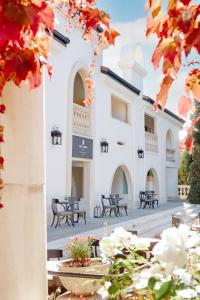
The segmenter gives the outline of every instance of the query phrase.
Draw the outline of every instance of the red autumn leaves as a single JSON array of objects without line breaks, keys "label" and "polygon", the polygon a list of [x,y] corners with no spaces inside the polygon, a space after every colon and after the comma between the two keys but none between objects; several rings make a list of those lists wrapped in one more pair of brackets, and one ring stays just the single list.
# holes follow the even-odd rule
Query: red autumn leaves
[{"label": "red autumn leaves", "polygon": [[0,95],[6,83],[11,80],[17,85],[19,86],[23,80],[29,79],[31,88],[33,88],[39,85],[41,81],[41,66],[48,61],[48,48],[49,38],[46,34],[45,29],[48,28],[50,32],[53,30],[54,22],[54,14],[52,9],[46,1],[42,0],[1,0],[0,3]]},{"label": "red autumn leaves", "polygon": [[[149,14],[147,21],[146,35],[156,34],[158,39],[158,43],[153,53],[152,60],[155,70],[158,68],[160,63],[162,62],[162,71],[164,76],[158,93],[156,98],[155,109],[159,103],[164,108],[167,101],[168,93],[173,82],[176,78],[180,70],[181,66],[183,66],[183,56],[186,60],[189,55],[195,53],[200,54],[200,22],[199,18],[200,12],[200,5],[194,4],[192,0],[168,0],[168,5],[166,13],[163,13],[162,8],[163,5],[162,0],[147,0],[145,7]],[[179,104],[179,112],[181,116],[186,117],[188,113],[192,108],[192,100],[189,98],[190,94],[198,100],[200,101],[200,71],[197,67],[189,70],[189,72],[185,82],[185,86],[186,96],[181,97]],[[191,149],[192,145],[192,139],[190,133],[189,136],[186,148]],[[187,65],[187,67],[193,67],[193,63]]]}]

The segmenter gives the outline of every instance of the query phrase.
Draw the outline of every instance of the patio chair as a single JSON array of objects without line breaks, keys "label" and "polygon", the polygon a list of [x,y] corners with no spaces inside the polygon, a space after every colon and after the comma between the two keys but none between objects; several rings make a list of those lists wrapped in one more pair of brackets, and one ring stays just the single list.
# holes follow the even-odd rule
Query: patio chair
[{"label": "patio chair", "polygon": [[153,209],[155,206],[155,202],[157,205],[157,207],[159,207],[158,204],[158,199],[154,198],[155,194],[155,192],[153,191],[147,191],[145,192],[147,196],[147,200],[148,199],[152,201],[151,205]]},{"label": "patio chair", "polygon": [[[59,200],[53,198],[52,201],[52,206],[53,220],[51,226],[53,226],[55,219],[56,221],[55,229],[59,224],[60,227],[60,222],[65,219],[65,223],[68,223],[69,227],[70,226],[69,222],[70,220],[73,227],[74,225],[74,217],[73,212],[69,211],[66,210],[64,205],[59,203]],[[61,210],[57,209],[59,208],[63,209]]]},{"label": "patio chair", "polygon": [[127,216],[128,216],[127,209],[127,203],[124,202],[123,204],[123,200],[124,199],[120,198],[119,194],[111,194],[110,197],[112,201],[112,204],[115,204],[117,206],[118,212],[118,213],[121,217],[122,215],[120,211],[120,209],[124,209]]},{"label": "patio chair", "polygon": [[117,215],[118,217],[118,210],[117,205],[111,203],[111,199],[109,198],[105,198],[105,196],[103,195],[101,196],[102,210],[102,215],[100,216],[105,217],[108,212],[111,218],[111,215],[113,211],[116,217]]},{"label": "patio chair", "polygon": [[69,197],[67,198],[68,202],[67,207],[67,211],[69,211],[73,212],[74,215],[77,215],[77,220],[74,220],[75,223],[78,223],[79,222],[79,218],[82,217],[83,217],[85,223],[86,225],[86,211],[83,207],[79,207],[83,204],[83,200],[81,200],[77,201],[77,198],[73,197]]},{"label": "patio chair", "polygon": [[50,259],[54,259],[61,260],[59,259],[63,258],[63,250],[59,249],[48,249],[47,252],[47,260],[49,261]]},{"label": "patio chair", "polygon": [[140,208],[139,206],[140,210],[142,207],[143,202],[145,207],[146,202],[146,193],[144,191],[140,191],[139,194],[140,204]]}]

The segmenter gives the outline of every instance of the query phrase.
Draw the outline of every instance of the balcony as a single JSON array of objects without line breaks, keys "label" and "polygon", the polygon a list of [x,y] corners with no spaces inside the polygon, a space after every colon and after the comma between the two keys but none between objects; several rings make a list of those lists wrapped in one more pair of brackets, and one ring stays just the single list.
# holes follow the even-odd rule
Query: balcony
[{"label": "balcony", "polygon": [[148,151],[156,153],[158,152],[158,136],[155,134],[149,132],[145,132],[145,150]]},{"label": "balcony", "polygon": [[166,148],[166,160],[170,162],[175,162],[175,150],[173,149]]},{"label": "balcony", "polygon": [[86,107],[73,103],[73,133],[89,136],[91,135],[90,120],[90,110]]}]

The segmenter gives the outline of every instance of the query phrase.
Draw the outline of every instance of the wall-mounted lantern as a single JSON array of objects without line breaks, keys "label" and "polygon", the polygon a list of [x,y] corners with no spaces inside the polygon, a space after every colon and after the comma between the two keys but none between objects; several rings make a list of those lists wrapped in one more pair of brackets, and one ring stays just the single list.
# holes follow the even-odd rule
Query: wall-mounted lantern
[{"label": "wall-mounted lantern", "polygon": [[144,158],[144,150],[141,148],[140,147],[137,151],[138,155],[138,158]]},{"label": "wall-mounted lantern", "polygon": [[101,151],[101,152],[106,153],[108,152],[108,148],[109,146],[108,142],[104,139],[102,139],[100,143]]},{"label": "wall-mounted lantern", "polygon": [[62,141],[62,135],[61,131],[59,131],[58,127],[54,126],[51,132],[52,144],[53,145],[61,145]]}]

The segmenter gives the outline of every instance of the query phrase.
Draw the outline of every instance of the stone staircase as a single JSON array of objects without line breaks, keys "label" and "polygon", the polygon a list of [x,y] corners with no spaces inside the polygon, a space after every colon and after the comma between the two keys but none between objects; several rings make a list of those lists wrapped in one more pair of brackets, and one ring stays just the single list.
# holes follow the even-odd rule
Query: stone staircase
[{"label": "stone staircase", "polygon": [[138,235],[144,237],[153,237],[158,235],[165,229],[172,226],[171,225],[172,214],[179,216],[180,216],[183,222],[186,222],[192,219],[196,216],[197,216],[200,211],[200,205],[192,205],[186,204],[186,206],[183,206],[171,209],[158,213],[155,215],[151,215],[147,216],[144,218],[139,218],[135,220],[134,226],[134,230],[138,230]]}]

